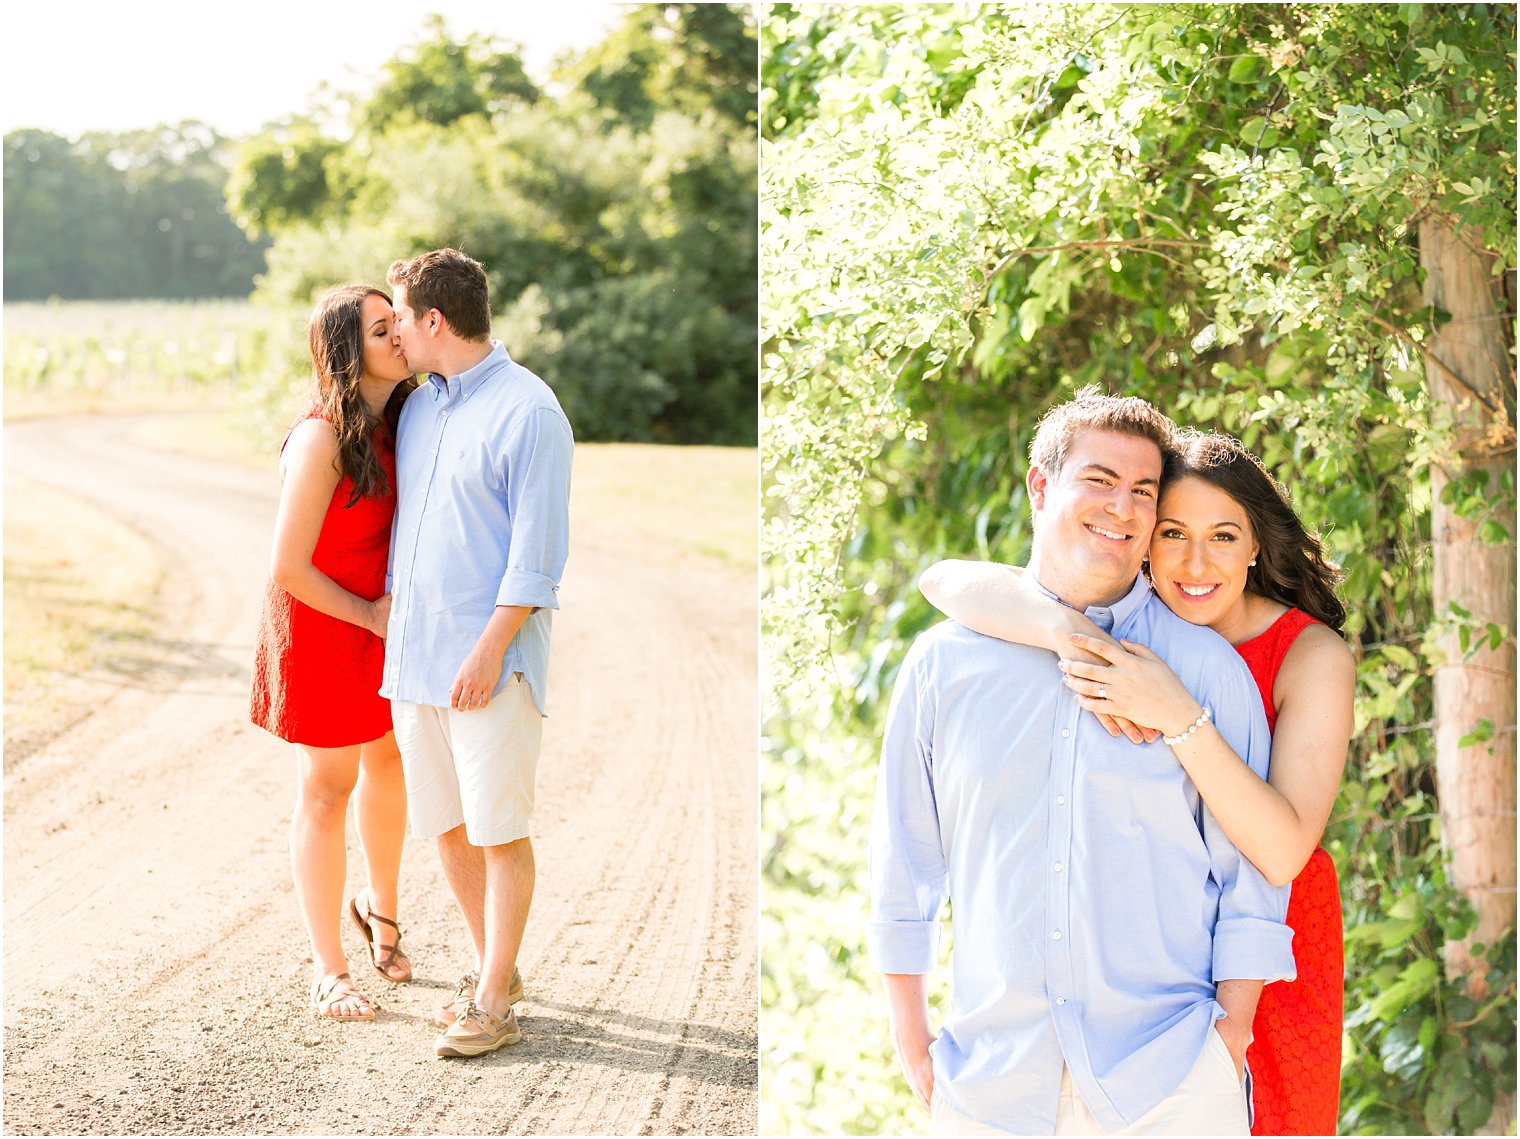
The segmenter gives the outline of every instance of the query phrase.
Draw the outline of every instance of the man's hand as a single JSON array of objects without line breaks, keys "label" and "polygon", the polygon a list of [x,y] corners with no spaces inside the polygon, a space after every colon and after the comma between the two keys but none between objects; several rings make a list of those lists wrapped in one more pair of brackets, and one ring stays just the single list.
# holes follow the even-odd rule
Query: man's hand
[{"label": "man's hand", "polygon": [[895,1042],[899,1058],[910,1085],[917,1099],[926,1110],[930,1108],[934,1082],[933,1065],[928,1046],[933,1042],[934,1037],[927,1037],[921,1040],[905,1041],[899,1040]]},{"label": "man's hand", "polygon": [[502,670],[502,656],[477,644],[461,665],[451,688],[450,705],[453,710],[483,709],[489,703]]},{"label": "man's hand", "polygon": [[933,1064],[928,1049],[935,1038],[929,1027],[926,976],[917,974],[884,974],[883,979],[889,1014],[893,1044],[910,1085],[920,1103],[928,1110],[930,1106],[934,1082]]},{"label": "man's hand", "polygon": [[1232,1016],[1215,1022],[1214,1027],[1224,1041],[1234,1061],[1238,1080],[1243,1082],[1246,1052],[1252,1037],[1250,1023],[1245,1023],[1243,1029]]},{"label": "man's hand", "polygon": [[451,689],[450,706],[455,710],[483,709],[489,703],[502,670],[503,656],[509,644],[531,611],[529,607],[497,605],[478,640],[459,668]]},{"label": "man's hand", "polygon": [[1216,1021],[1214,1026],[1226,1044],[1235,1063],[1238,1079],[1243,1081],[1246,1051],[1251,1039],[1253,1021],[1263,984],[1261,980],[1225,979],[1216,984],[1216,999],[1227,1014],[1225,1018]]}]

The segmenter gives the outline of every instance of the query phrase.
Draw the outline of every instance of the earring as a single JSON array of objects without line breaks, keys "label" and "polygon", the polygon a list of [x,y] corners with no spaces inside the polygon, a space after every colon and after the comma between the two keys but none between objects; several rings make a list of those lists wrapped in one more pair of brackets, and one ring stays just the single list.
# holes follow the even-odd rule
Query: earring
[{"label": "earring", "polygon": [[1248,563],[1248,567],[1254,567],[1257,565],[1257,561],[1254,559]]}]

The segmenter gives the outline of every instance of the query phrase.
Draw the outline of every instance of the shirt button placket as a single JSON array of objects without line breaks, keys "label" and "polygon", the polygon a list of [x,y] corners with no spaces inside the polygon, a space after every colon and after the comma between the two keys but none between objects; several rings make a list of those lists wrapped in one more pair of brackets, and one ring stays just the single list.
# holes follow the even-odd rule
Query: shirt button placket
[{"label": "shirt button placket", "polygon": [[[1048,894],[1051,904],[1047,959],[1050,965],[1047,977],[1050,995],[1057,1017],[1063,1019],[1073,1014],[1069,999],[1076,989],[1068,922],[1076,912],[1071,892],[1071,875],[1065,872],[1071,847],[1073,822],[1068,798],[1075,779],[1076,759],[1076,715],[1081,712],[1074,702],[1063,702],[1058,710],[1051,771],[1053,797],[1051,813],[1049,863],[1051,876]],[[1070,1031],[1077,1031],[1077,1025],[1071,1024]]]}]

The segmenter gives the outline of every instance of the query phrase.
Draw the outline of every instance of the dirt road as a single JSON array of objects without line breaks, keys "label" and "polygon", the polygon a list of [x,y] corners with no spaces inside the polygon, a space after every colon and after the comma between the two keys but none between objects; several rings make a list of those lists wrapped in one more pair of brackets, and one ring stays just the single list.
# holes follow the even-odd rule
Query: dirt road
[{"label": "dirt road", "polygon": [[[433,1058],[430,1013],[468,963],[467,939],[430,843],[408,838],[401,887],[402,918],[417,980],[392,988],[368,969],[357,934],[344,929],[354,974],[380,1008],[374,1024],[320,1022],[307,1009],[310,956],[291,889],[287,837],[294,782],[290,747],[246,723],[246,693],[277,492],[274,475],[152,450],[133,442],[135,420],[91,417],[7,424],[5,468],[71,492],[151,539],[163,554],[163,624],[126,672],[94,678],[99,708],[26,754],[6,754],[4,789],[4,1128],[11,1133],[754,1134],[757,1116],[756,793],[756,594],[754,576],[695,555],[673,560],[573,507],[572,554],[561,592],[535,829],[539,881],[520,964],[527,981],[522,1045],[467,1062]],[[350,884],[358,885],[359,850],[350,825]]]}]

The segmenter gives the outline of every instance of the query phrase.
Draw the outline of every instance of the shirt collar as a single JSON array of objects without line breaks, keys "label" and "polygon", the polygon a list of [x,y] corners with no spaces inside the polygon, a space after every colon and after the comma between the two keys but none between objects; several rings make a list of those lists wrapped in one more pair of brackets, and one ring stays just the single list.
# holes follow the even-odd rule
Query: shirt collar
[{"label": "shirt collar", "polygon": [[1104,624],[1102,617],[1106,616],[1111,618],[1106,628],[1117,637],[1117,631],[1126,628],[1146,602],[1151,594],[1151,585],[1143,575],[1137,575],[1136,581],[1127,594],[1109,607],[1090,606],[1086,611],[1086,615],[1100,625]]},{"label": "shirt collar", "polygon": [[[1110,632],[1125,627],[1145,603],[1151,592],[1150,584],[1143,575],[1138,575],[1130,590],[1111,606],[1090,606],[1083,612],[1101,627]],[[1071,608],[1072,606],[1035,579],[1035,585],[1047,596]]]},{"label": "shirt collar", "polygon": [[492,351],[477,364],[459,375],[446,377],[437,373],[429,373],[427,378],[432,387],[435,400],[444,394],[461,395],[467,399],[475,390],[501,367],[512,362],[501,341],[492,339]]}]

